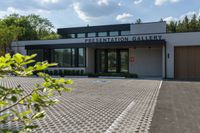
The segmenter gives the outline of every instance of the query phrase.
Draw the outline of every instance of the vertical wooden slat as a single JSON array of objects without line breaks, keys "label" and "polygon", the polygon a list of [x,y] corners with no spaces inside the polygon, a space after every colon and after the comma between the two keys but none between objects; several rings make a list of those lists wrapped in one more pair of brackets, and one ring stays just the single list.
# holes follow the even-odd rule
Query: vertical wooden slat
[{"label": "vertical wooden slat", "polygon": [[200,80],[200,47],[195,46],[191,47],[187,46],[188,47],[175,47],[175,61],[174,59],[175,63],[175,79],[186,80]]}]

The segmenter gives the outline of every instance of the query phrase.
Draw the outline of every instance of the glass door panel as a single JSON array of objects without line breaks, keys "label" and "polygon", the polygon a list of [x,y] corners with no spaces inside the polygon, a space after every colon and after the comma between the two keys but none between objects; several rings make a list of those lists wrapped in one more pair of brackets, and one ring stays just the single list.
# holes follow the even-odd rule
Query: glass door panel
[{"label": "glass door panel", "polygon": [[108,72],[114,73],[117,72],[117,55],[116,50],[108,50]]},{"label": "glass door panel", "polygon": [[129,59],[128,50],[120,50],[120,72],[126,72],[124,73],[128,72],[129,65],[128,60]]},{"label": "glass door panel", "polygon": [[105,51],[103,50],[97,50],[96,55],[96,64],[97,72],[102,73],[104,73],[106,70],[105,65],[106,67],[105,60]]}]

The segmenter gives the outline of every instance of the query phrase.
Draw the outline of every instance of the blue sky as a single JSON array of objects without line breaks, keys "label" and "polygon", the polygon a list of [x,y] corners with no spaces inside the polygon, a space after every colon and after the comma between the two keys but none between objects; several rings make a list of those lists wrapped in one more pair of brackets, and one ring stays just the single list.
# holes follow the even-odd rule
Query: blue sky
[{"label": "blue sky", "polygon": [[55,26],[55,28],[67,27],[86,26],[87,24],[92,25],[112,24],[125,23],[133,23],[136,19],[141,18],[143,22],[147,22],[158,21],[162,18],[167,21],[172,20],[178,20],[183,18],[183,16],[188,15],[190,16],[195,13],[200,17],[200,0],[0,0],[0,18],[1,18],[11,13],[18,13],[24,15],[33,13],[41,15],[41,16],[49,19]]}]

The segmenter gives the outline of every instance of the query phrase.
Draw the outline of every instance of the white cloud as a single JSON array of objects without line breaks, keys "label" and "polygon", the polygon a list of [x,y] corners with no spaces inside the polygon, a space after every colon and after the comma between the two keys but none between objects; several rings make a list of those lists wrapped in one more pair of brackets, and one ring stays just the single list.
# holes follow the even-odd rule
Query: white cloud
[{"label": "white cloud", "polygon": [[22,15],[25,15],[34,14],[32,13],[40,15],[45,15],[46,13],[46,15],[50,13],[50,11],[48,11],[40,9],[34,9],[26,11],[26,10],[17,9],[13,7],[9,7],[5,10],[0,10],[0,18],[4,18],[2,17],[15,13]]},{"label": "white cloud", "polygon": [[59,2],[59,0],[35,0],[44,4],[49,3],[54,4]]},{"label": "white cloud", "polygon": [[134,3],[134,4],[138,5],[136,4],[139,4],[143,2],[143,0],[135,0]]},{"label": "white cloud", "polygon": [[125,13],[117,15],[116,20],[122,22],[129,22],[133,21],[133,15],[129,13]]},{"label": "white cloud", "polygon": [[167,17],[162,20],[166,21],[168,23],[172,21],[177,21],[177,18],[172,17],[172,16],[168,17]]},{"label": "white cloud", "polygon": [[83,1],[79,2],[74,2],[72,5],[73,8],[75,12],[78,16],[79,18],[85,22],[90,22],[91,20],[95,20],[105,18],[109,18],[109,15],[114,14],[117,9],[119,9],[120,6],[118,2],[113,0],[97,0],[95,3],[94,0],[88,0],[87,2]]},{"label": "white cloud", "polygon": [[89,20],[93,18],[89,16],[87,14],[81,10],[80,3],[74,3],[73,6],[74,11],[75,11],[80,19],[86,22],[87,22],[91,21]]},{"label": "white cloud", "polygon": [[176,3],[180,1],[181,0],[155,0],[155,4],[156,6],[160,6],[168,2],[171,3]]},{"label": "white cloud", "polygon": [[108,0],[99,0],[97,1],[98,5],[102,6],[100,5],[109,5],[109,4]]},{"label": "white cloud", "polygon": [[192,17],[195,13],[198,17],[198,15],[200,12],[199,13],[195,11],[190,11],[186,13],[181,15],[180,18],[180,20],[183,20],[185,17],[186,15],[188,18],[192,18]]}]

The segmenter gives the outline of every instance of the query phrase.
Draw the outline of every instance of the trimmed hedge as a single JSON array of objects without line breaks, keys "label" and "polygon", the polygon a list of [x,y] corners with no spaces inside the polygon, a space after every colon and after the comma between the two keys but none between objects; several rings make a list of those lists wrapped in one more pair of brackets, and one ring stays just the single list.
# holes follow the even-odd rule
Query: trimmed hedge
[{"label": "trimmed hedge", "polygon": [[99,74],[95,73],[88,73],[88,75],[87,73],[88,77],[93,77],[106,76],[115,77],[119,77],[132,78],[138,78],[138,75],[137,74],[123,73],[97,73]]},{"label": "trimmed hedge", "polygon": [[83,76],[94,77],[105,76],[118,77],[133,78],[138,78],[138,75],[137,74],[123,73],[84,73],[84,70],[64,70],[58,69],[60,70],[45,70],[44,72],[50,75],[59,76],[63,77],[66,76]]}]

